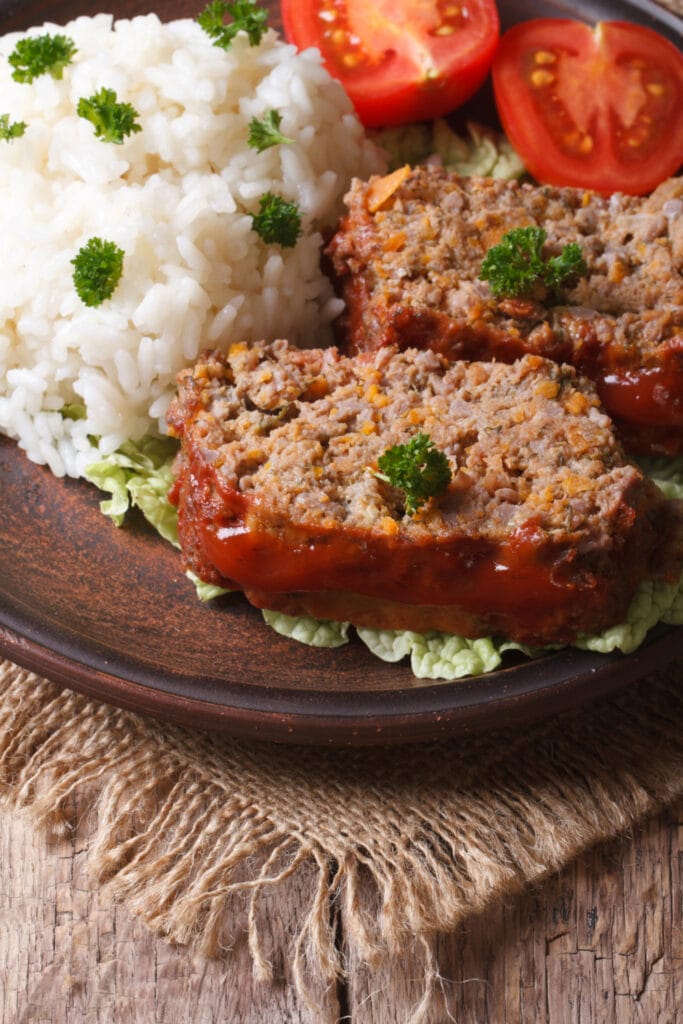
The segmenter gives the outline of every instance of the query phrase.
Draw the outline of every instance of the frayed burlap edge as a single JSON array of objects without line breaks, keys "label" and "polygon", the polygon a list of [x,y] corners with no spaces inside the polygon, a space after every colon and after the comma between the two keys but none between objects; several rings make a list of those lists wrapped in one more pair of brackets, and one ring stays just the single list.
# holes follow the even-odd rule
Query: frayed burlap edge
[{"label": "frayed burlap edge", "polygon": [[157,933],[211,957],[223,952],[223,934],[232,899],[248,897],[247,931],[256,977],[267,981],[272,974],[258,928],[259,899],[272,887],[285,882],[305,861],[314,864],[318,878],[290,955],[295,986],[322,1022],[326,1015],[311,995],[316,983],[330,983],[344,974],[344,962],[335,942],[334,912],[342,914],[344,934],[359,960],[372,966],[417,940],[425,950],[425,995],[413,1018],[418,1021],[428,1005],[430,985],[437,976],[428,941],[435,932],[452,930],[465,917],[561,868],[587,846],[622,832],[683,793],[683,664],[677,665],[614,697],[550,722],[480,738],[398,749],[335,752],[233,741],[154,722],[71,693],[7,662],[0,664],[0,796],[8,807],[28,811],[36,821],[69,828],[69,798],[87,792],[94,802],[88,860],[95,877]]}]

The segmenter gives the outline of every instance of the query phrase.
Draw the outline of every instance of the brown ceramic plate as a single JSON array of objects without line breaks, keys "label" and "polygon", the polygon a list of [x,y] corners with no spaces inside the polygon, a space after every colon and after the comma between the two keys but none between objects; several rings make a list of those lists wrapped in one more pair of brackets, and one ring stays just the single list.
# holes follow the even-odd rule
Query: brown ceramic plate
[{"label": "brown ceramic plate", "polygon": [[[100,493],[81,481],[60,480],[27,460],[14,443],[0,437],[0,651],[15,662],[67,686],[115,704],[189,725],[245,736],[284,741],[341,745],[417,741],[485,729],[554,713],[628,683],[673,660],[683,649],[683,629],[656,629],[642,649],[629,656],[603,656],[568,650],[531,662],[518,659],[490,675],[452,683],[426,683],[415,679],[407,665],[389,665],[375,659],[358,640],[336,650],[313,649],[277,636],[239,596],[227,596],[207,605],[200,604],[183,574],[177,552],[135,518],[119,531],[99,512]],[[645,0],[626,3],[592,0],[578,4],[517,0],[500,4],[505,24],[531,16],[576,16],[578,8],[587,20],[617,18],[641,21],[678,40],[681,20]],[[84,1],[33,0],[29,3],[0,0],[0,30],[7,31],[50,20],[58,23],[102,8]],[[165,18],[196,14],[197,6],[181,1],[156,6]],[[142,0],[118,0],[111,7],[116,15],[130,15],[154,8]],[[476,116],[492,118],[491,99],[484,90],[475,103]]]}]

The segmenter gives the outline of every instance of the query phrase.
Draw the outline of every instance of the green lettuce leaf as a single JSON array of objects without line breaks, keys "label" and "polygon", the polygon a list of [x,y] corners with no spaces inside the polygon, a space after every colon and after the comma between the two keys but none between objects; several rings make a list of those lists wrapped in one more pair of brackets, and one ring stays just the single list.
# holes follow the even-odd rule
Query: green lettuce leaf
[{"label": "green lettuce leaf", "polygon": [[433,632],[421,634],[410,631],[375,630],[358,627],[357,632],[370,651],[382,660],[389,662],[397,662],[409,655],[413,674],[418,678],[450,680],[491,671],[501,665],[502,653],[491,638],[469,640],[458,636]]},{"label": "green lettuce leaf", "polygon": [[292,617],[279,612],[263,610],[263,619],[280,635],[293,639],[310,646],[328,648],[333,648],[342,646],[348,642],[348,632],[349,624],[335,621],[318,620],[310,616],[304,616]]},{"label": "green lettuce leaf", "polygon": [[[88,468],[86,478],[111,496],[99,506],[120,527],[130,507],[137,506],[148,521],[165,539],[178,546],[177,511],[167,497],[173,478],[172,468],[177,446],[171,439],[146,438],[138,442],[128,442],[117,451]],[[506,651],[516,650],[533,659],[558,648],[533,648],[492,637],[471,640],[456,635],[433,632],[422,634],[410,631],[377,630],[359,627],[355,630],[361,640],[375,656],[386,662],[395,663],[409,657],[413,674],[418,678],[449,680],[490,672],[499,666]],[[677,583],[647,581],[641,584],[633,600],[625,621],[597,635],[583,635],[572,645],[578,648],[603,653],[615,651],[630,653],[643,642],[649,630],[659,622],[674,625],[683,625],[683,574]],[[349,639],[349,623],[321,621],[309,616],[293,617],[267,610],[262,612],[265,622],[279,634],[310,646],[333,648],[344,645]],[[673,459],[642,460],[641,464],[669,499],[683,498],[683,457]],[[207,601],[230,591],[203,582],[188,572],[201,600]]]},{"label": "green lettuce leaf", "polygon": [[667,499],[683,499],[683,455],[672,458],[661,457],[655,458],[640,458],[638,462],[642,470],[652,478]]},{"label": "green lettuce leaf", "polygon": [[662,622],[669,625],[683,625],[683,578],[681,584],[669,608],[662,616]]},{"label": "green lettuce leaf", "polygon": [[[396,663],[409,656],[412,672],[418,678],[449,680],[478,675],[498,668],[506,651],[519,651],[531,659],[559,649],[555,647],[534,648],[493,637],[472,640],[454,635],[436,632],[421,634],[410,631],[375,630],[359,627],[355,630],[362,641],[374,655],[386,662]],[[659,622],[675,625],[683,624],[683,574],[679,581],[671,584],[649,581],[642,583],[633,599],[625,622],[596,635],[583,635],[572,645],[580,649],[603,653],[619,650],[623,653],[630,653],[642,644],[649,630]],[[683,458],[646,461],[643,467],[652,477],[668,498],[683,498]],[[316,620],[309,617],[299,630],[296,625],[304,620],[279,617],[274,613],[264,613],[267,622],[274,626],[276,618],[287,618],[286,630],[277,630],[304,643],[312,642],[307,637],[316,636]],[[345,622],[342,633],[334,635],[334,642],[324,643],[325,633],[316,637],[316,646],[337,646],[347,638],[349,626]]]},{"label": "green lettuce leaf", "polygon": [[[410,655],[412,672],[419,678],[455,679],[465,675],[475,675],[497,668],[506,650],[517,650],[532,658],[549,653],[558,647],[531,648],[496,638],[473,641],[447,634],[436,633],[423,635],[403,631],[357,629],[359,637],[376,656],[388,663]],[[631,604],[625,621],[596,635],[581,635],[572,646],[599,653],[619,651],[628,655],[642,644],[649,630],[660,622],[672,625],[683,625],[683,573],[676,583],[645,581],[641,584]],[[683,457],[674,459],[642,460],[642,466],[669,499],[683,498]]]},{"label": "green lettuce leaf", "polygon": [[667,616],[675,615],[674,605],[683,588],[683,575],[677,583],[669,585],[657,582],[647,581],[641,584],[632,602],[625,622],[606,630],[598,636],[580,636],[574,645],[579,648],[604,653],[618,650],[624,653],[630,653],[642,644],[649,630]]},{"label": "green lettuce leaf", "polygon": [[186,570],[185,574],[190,581],[194,584],[198,599],[204,603],[210,601],[219,596],[232,592],[231,590],[219,586],[215,584],[208,583],[200,579],[195,573],[190,570]]},{"label": "green lettuce leaf", "polygon": [[387,170],[391,171],[407,164],[415,165],[424,162],[433,152],[433,132],[430,125],[421,123],[413,125],[379,129],[370,133],[372,139],[384,152],[387,162]]},{"label": "green lettuce leaf", "polygon": [[128,511],[132,506],[137,506],[151,525],[158,531],[163,538],[178,547],[177,524],[177,512],[166,496],[173,482],[172,466],[178,443],[169,438],[146,437],[139,441],[127,441],[118,450],[86,468],[85,478],[100,489],[110,494],[110,498],[99,503],[101,511],[110,517],[117,526],[121,526]]},{"label": "green lettuce leaf", "polygon": [[[126,514],[133,507],[138,507],[148,522],[166,540],[179,548],[177,525],[177,508],[168,500],[168,492],[173,482],[173,462],[178,449],[177,442],[170,438],[146,437],[139,441],[128,441],[112,454],[101,459],[87,468],[85,474],[86,479],[111,496],[100,503],[100,510],[118,526],[123,524]],[[223,588],[203,582],[193,572],[186,572],[187,577],[194,583],[198,598],[204,602],[230,591]]]},{"label": "green lettuce leaf", "polygon": [[[530,658],[538,657],[559,649],[555,647],[532,648],[497,638],[470,640],[452,634],[440,633],[419,634],[407,631],[372,630],[365,628],[357,628],[358,636],[376,656],[387,662],[396,662],[409,655],[413,674],[418,678],[450,680],[490,672],[501,664],[504,653],[511,650],[520,651]],[[625,654],[630,653],[642,644],[648,631],[659,622],[670,624],[683,624],[683,574],[678,582],[670,585],[648,581],[642,584],[631,605],[626,621],[595,636],[582,635],[572,646],[582,649],[602,653],[618,650]]]},{"label": "green lettuce leaf", "polygon": [[476,176],[500,178],[517,178],[526,172],[521,160],[504,135],[492,129],[473,122],[467,122],[467,135],[462,136],[453,131],[444,119],[437,119],[431,124],[412,125],[380,130],[373,134],[373,140],[385,151],[390,171],[406,164],[415,165],[438,159],[446,169],[464,176]]}]

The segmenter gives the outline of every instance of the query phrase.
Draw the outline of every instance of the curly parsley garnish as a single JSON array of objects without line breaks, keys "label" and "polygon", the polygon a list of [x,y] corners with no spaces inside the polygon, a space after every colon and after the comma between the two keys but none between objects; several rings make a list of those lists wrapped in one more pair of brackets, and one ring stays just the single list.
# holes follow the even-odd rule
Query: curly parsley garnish
[{"label": "curly parsley garnish", "polygon": [[585,273],[587,269],[580,246],[576,243],[568,243],[559,255],[545,260],[541,252],[548,233],[543,228],[536,226],[517,227],[506,233],[499,244],[494,246],[487,252],[482,265],[480,278],[488,282],[493,293],[497,296],[518,297],[531,294],[540,286],[555,291],[574,275]]},{"label": "curly parsley garnish", "polygon": [[[252,0],[236,0],[232,3],[221,0],[212,0],[197,17],[197,21],[201,27],[213,41],[214,45],[227,50],[240,30],[246,32],[251,46],[258,45],[267,29],[268,12]],[[227,25],[224,20],[226,14],[233,20]]]},{"label": "curly parsley garnish", "polygon": [[276,243],[284,248],[293,247],[302,232],[300,211],[295,203],[268,192],[261,197],[259,213],[252,216],[252,227],[266,243]]},{"label": "curly parsley garnish", "polygon": [[27,126],[25,122],[21,121],[14,122],[10,122],[9,114],[5,113],[0,116],[0,140],[9,141],[24,135]]},{"label": "curly parsley garnish", "polygon": [[126,136],[141,131],[141,126],[136,122],[137,112],[131,104],[118,101],[116,92],[111,89],[103,88],[88,98],[81,98],[78,103],[77,110],[78,115],[91,122],[95,130],[95,135],[103,141],[118,144],[122,144]]},{"label": "curly parsley garnish", "polygon": [[440,494],[448,487],[452,476],[448,459],[444,452],[437,448],[427,434],[419,432],[408,442],[388,448],[378,460],[378,471],[375,471],[375,476],[404,492],[406,513],[411,515],[418,511],[430,498]]},{"label": "curly parsley garnish", "polygon": [[263,151],[277,144],[288,144],[295,141],[280,132],[279,128],[282,120],[280,113],[274,110],[268,110],[262,119],[252,118],[248,127],[248,144],[259,152]]},{"label": "curly parsley garnish", "polygon": [[124,252],[115,243],[93,236],[71,261],[74,267],[73,280],[77,293],[85,305],[91,307],[98,306],[112,295],[122,275]]},{"label": "curly parsley garnish", "polygon": [[42,74],[49,73],[54,79],[62,79],[64,69],[71,61],[77,51],[74,42],[69,37],[59,34],[55,35],[45,34],[40,36],[24,38],[18,41],[13,52],[8,57],[9,64],[13,67],[12,78],[21,83],[31,83]]}]

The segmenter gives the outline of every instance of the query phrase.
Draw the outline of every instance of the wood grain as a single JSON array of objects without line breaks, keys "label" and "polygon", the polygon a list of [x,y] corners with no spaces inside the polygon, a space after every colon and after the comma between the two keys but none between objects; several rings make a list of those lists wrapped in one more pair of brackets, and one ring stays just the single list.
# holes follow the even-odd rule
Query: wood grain
[{"label": "wood grain", "polygon": [[[245,918],[239,914],[231,921],[234,944],[224,960],[210,960],[156,938],[123,908],[113,905],[104,890],[90,881],[85,865],[86,849],[77,835],[43,837],[24,816],[4,814],[0,815],[0,1018],[2,1024],[214,1024],[225,1021],[234,1024],[316,1024],[316,1018],[296,1001],[279,947],[287,938],[288,925],[300,916],[312,881],[305,870],[298,873],[288,888],[286,901],[271,906],[264,939],[277,950],[273,960],[275,983],[265,986],[252,981],[250,956],[245,939]],[[317,998],[330,1004],[330,995],[318,992]],[[336,994],[330,994],[336,1010]]]},{"label": "wood grain", "polygon": [[[633,836],[595,849],[535,890],[472,919],[451,935],[438,937],[433,945],[442,977],[424,1024],[676,1024],[683,1019],[683,801],[643,826]],[[297,1002],[281,950],[288,947],[291,925],[302,913],[311,879],[299,872],[284,894],[270,900],[267,917],[267,944],[272,944],[275,981],[271,984],[254,982],[240,915],[231,922],[235,941],[223,960],[208,961],[155,937],[90,881],[85,867],[86,849],[77,834],[45,839],[24,817],[0,814],[0,1021],[4,1024],[214,1024],[323,1024],[321,1017]],[[331,1014],[358,1024],[404,1024],[421,996],[421,950],[382,970],[362,969],[349,949],[350,983],[336,991],[315,993]]]},{"label": "wood grain", "polygon": [[[644,825],[633,837],[597,847],[538,889],[472,920],[452,935],[440,937],[434,946],[443,978],[429,1018],[429,1024],[444,1024],[448,1021],[505,1024],[677,1024],[683,1013],[683,922],[681,888],[683,802]],[[351,989],[352,1020],[365,1024],[386,1024],[390,1021],[404,1021],[419,996],[414,963],[405,962],[377,977],[355,969]]]}]

